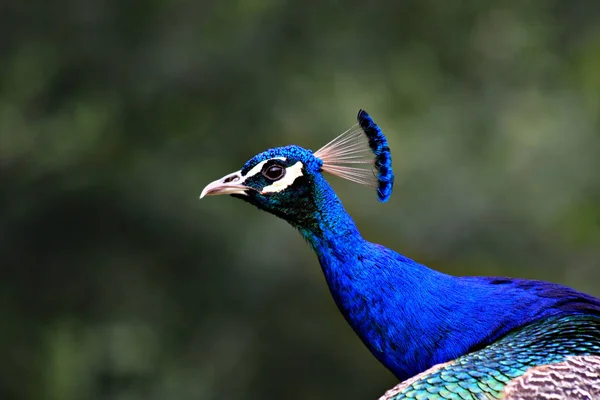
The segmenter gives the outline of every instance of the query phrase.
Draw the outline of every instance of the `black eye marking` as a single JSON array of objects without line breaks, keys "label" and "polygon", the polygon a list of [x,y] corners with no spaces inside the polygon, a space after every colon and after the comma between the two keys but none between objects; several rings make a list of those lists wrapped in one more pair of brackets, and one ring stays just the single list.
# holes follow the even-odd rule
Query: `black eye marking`
[{"label": "black eye marking", "polygon": [[286,171],[284,167],[278,164],[273,164],[269,166],[267,166],[262,170],[262,174],[268,179],[273,181],[281,179],[285,174],[285,170]]}]

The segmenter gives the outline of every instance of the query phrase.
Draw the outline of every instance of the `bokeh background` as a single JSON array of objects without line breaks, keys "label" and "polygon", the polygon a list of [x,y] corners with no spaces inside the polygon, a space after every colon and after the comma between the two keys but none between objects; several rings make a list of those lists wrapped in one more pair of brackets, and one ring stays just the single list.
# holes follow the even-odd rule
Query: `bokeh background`
[{"label": "bokeh background", "polygon": [[332,183],[365,236],[445,272],[455,274],[520,276],[558,282],[600,296],[600,1],[382,1],[378,2],[315,0],[268,1],[80,0],[33,2],[5,0],[0,7],[0,350],[0,397],[4,399],[96,400],[221,399],[374,399],[397,381],[372,358],[336,310],[315,257],[297,233],[282,221],[229,197],[197,198],[205,184],[239,168],[247,159],[266,148],[293,143],[315,150],[354,123],[357,109],[366,108],[389,137],[397,178],[394,196],[382,206],[371,190],[333,177]]}]

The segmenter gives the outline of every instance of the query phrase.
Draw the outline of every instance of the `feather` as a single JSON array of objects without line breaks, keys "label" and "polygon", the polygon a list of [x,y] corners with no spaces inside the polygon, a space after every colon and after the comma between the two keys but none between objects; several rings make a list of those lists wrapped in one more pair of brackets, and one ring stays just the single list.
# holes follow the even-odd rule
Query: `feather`
[{"label": "feather", "polygon": [[524,375],[509,382],[503,392],[506,400],[583,399],[600,399],[600,356],[572,356],[559,363],[541,366],[528,370]]},{"label": "feather", "polygon": [[369,141],[369,146],[376,157],[375,161],[375,165],[378,172],[378,194],[380,201],[384,202],[388,200],[392,192],[394,180],[394,176],[392,168],[391,152],[388,146],[387,140],[380,128],[374,122],[365,110],[360,110],[358,114],[358,122],[367,136]]},{"label": "feather", "polygon": [[323,161],[322,170],[345,179],[377,189],[379,201],[386,202],[391,195],[394,178],[391,162],[391,154],[386,139],[381,130],[364,110],[360,110],[357,118],[359,122],[315,152],[314,156]]},{"label": "feather", "polygon": [[424,379],[427,379],[439,370],[442,369],[451,364],[451,362],[446,362],[448,363],[438,364],[402,382],[390,389],[385,392],[378,400],[391,400],[396,399],[398,395],[407,390],[411,388],[412,385]]},{"label": "feather", "polygon": [[[389,390],[378,400],[396,400],[412,398],[430,398],[425,396],[439,394],[442,398],[455,399],[504,398],[512,400],[555,399],[599,399],[600,388],[600,317],[579,315],[559,318],[553,318],[528,325],[481,349],[445,363],[436,365]],[[595,394],[586,397],[586,393]]]}]

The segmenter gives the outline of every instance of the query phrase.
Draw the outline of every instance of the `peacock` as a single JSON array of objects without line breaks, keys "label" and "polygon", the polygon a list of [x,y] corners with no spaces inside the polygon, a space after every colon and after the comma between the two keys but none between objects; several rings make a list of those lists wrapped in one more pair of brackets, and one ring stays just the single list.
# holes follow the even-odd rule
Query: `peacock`
[{"label": "peacock", "polygon": [[360,110],[355,125],[315,152],[293,145],[269,149],[251,158],[241,169],[207,185],[200,196],[229,194],[283,219],[297,229],[316,253],[333,299],[346,320],[371,353],[402,382],[386,392],[379,400],[422,399],[600,399],[600,299],[565,286],[549,282],[503,277],[465,276],[458,277],[436,271],[383,246],[365,240],[322,173],[326,172],[374,188],[381,203],[387,201],[391,195],[394,182],[390,148],[382,131],[365,110]]}]

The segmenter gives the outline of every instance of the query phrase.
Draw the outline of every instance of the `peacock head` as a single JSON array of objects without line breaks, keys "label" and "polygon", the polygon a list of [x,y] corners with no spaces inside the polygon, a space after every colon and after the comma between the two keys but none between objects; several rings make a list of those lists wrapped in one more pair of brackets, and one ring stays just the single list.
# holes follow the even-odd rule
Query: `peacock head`
[{"label": "peacock head", "polygon": [[384,203],[391,195],[394,177],[391,165],[391,156],[387,141],[380,129],[365,111],[360,110],[358,114],[358,123],[314,153],[310,150],[294,145],[270,149],[255,156],[245,163],[242,169],[215,181],[206,186],[199,197],[228,194],[246,201],[262,209],[294,223],[298,223],[316,210],[316,198],[321,194],[326,184],[322,174],[325,171],[349,180],[376,188],[379,200]]}]

